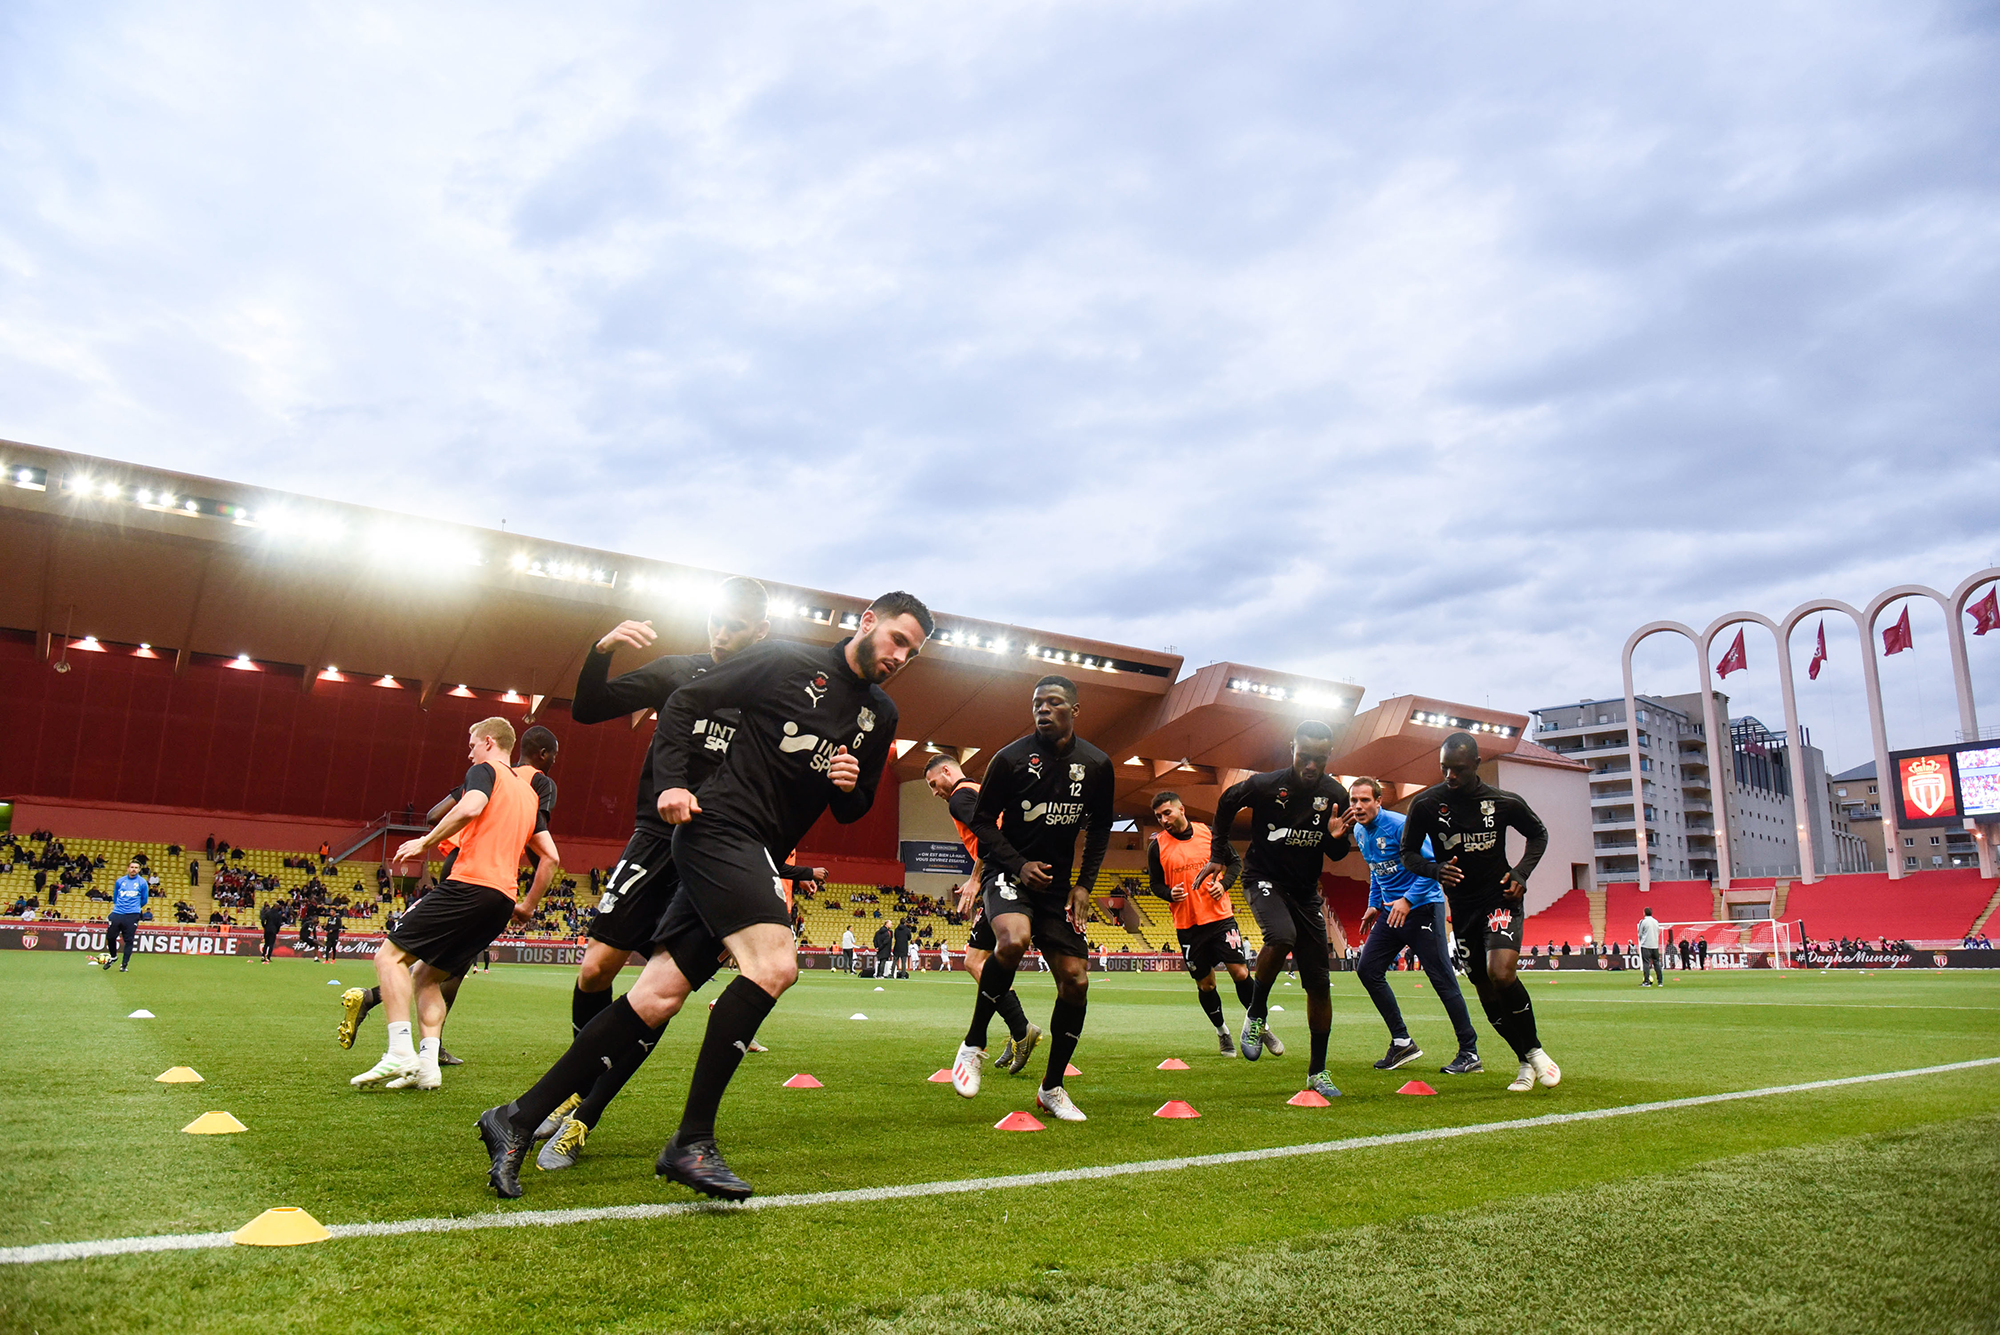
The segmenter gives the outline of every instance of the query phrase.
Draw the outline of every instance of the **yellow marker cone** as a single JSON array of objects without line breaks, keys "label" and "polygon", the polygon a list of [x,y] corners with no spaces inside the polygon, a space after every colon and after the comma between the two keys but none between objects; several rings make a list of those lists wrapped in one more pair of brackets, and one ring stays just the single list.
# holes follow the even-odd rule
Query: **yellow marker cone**
[{"label": "yellow marker cone", "polygon": [[164,1083],[201,1083],[204,1079],[191,1068],[184,1066],[174,1066],[155,1078],[155,1082]]},{"label": "yellow marker cone", "polygon": [[281,1206],[268,1209],[231,1235],[232,1242],[238,1245],[261,1246],[290,1246],[326,1241],[331,1235],[330,1231],[300,1207]]},{"label": "yellow marker cone", "polygon": [[208,1134],[226,1134],[246,1131],[247,1127],[229,1113],[222,1111],[211,1111],[203,1114],[182,1129],[183,1133],[203,1135]]}]

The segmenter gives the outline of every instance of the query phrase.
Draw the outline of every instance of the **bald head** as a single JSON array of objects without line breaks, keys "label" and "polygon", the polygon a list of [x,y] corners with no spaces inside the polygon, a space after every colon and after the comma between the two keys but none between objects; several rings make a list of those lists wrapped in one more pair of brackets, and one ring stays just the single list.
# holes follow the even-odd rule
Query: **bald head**
[{"label": "bald head", "polygon": [[1477,783],[1477,771],[1480,759],[1478,744],[1473,736],[1464,732],[1456,732],[1447,737],[1440,750],[1440,764],[1445,782],[1453,788],[1465,788]]}]

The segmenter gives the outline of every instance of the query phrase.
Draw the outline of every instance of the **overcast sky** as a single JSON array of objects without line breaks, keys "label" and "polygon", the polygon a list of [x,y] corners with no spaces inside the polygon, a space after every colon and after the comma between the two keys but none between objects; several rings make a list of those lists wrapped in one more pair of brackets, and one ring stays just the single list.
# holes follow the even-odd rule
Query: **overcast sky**
[{"label": "overcast sky", "polygon": [[[2000,559],[2000,64],[1993,4],[1678,2],[1662,6],[1113,4],[849,5],[101,5],[13,0],[0,15],[0,436],[862,594],[899,584],[959,613],[1362,682],[1371,701],[1405,691],[1519,710],[1618,691],[1618,646],[1643,620],[1786,609],[1812,593],[1861,601],[1893,582],[1951,583]],[[1954,739],[1940,616],[1919,610],[1917,653],[1886,661],[1893,746]],[[1836,766],[1867,756],[1852,630],[1828,623],[1836,670],[1802,698]],[[1770,643],[1753,641],[1738,707],[1778,719]],[[1689,652],[1654,642],[1640,688],[1690,689]],[[2000,724],[2000,635],[1972,641],[1989,724]]]}]

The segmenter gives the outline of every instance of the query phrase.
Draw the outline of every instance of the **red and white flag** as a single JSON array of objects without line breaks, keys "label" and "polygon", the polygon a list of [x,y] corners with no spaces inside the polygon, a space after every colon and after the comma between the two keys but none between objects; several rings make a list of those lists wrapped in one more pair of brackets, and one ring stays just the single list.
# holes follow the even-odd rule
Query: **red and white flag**
[{"label": "red and white flag", "polygon": [[1724,678],[1732,672],[1747,668],[1747,655],[1744,638],[1744,630],[1740,629],[1732,645],[1717,665],[1717,676]]},{"label": "red and white flag", "polygon": [[1827,654],[1823,618],[1818,627],[1815,651],[1809,665],[1809,680],[1816,680],[1822,667],[1827,662]]},{"label": "red and white flag", "polygon": [[2000,585],[1996,585],[1983,599],[1968,606],[1966,611],[1974,617],[1976,622],[1975,635],[1982,636],[1991,630],[2000,629]]},{"label": "red and white flag", "polygon": [[1909,608],[1906,602],[1898,622],[1883,631],[1884,652],[1885,656],[1913,649],[1913,641],[1909,618]]}]

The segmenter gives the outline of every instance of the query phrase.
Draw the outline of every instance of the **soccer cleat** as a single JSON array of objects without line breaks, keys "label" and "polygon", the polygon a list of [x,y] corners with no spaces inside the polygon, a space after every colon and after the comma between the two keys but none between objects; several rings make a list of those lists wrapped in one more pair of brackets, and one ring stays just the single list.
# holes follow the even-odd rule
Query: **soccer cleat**
[{"label": "soccer cleat", "polygon": [[1025,1036],[1014,1045],[1015,1049],[1008,1073],[1017,1075],[1023,1071],[1027,1065],[1030,1056],[1043,1035],[1043,1030],[1030,1022]]},{"label": "soccer cleat", "polygon": [[413,1088],[421,1090],[433,1090],[441,1087],[441,1074],[435,1065],[427,1067],[420,1060],[418,1068],[410,1074],[393,1078],[384,1083],[385,1089],[398,1089]]},{"label": "soccer cleat", "polygon": [[1279,1058],[1285,1054],[1285,1046],[1278,1036],[1270,1030],[1267,1019],[1262,1038],[1263,1048],[1266,1054]]},{"label": "soccer cleat", "polygon": [[359,1025],[366,1012],[366,991],[358,987],[348,989],[341,994],[340,1001],[343,1008],[343,1018],[337,1028],[337,1042],[342,1049],[350,1049],[353,1045]]},{"label": "soccer cleat", "polygon": [[1064,1087],[1038,1088],[1036,1099],[1037,1106],[1060,1120],[1072,1122],[1082,1122],[1087,1120],[1086,1115],[1076,1107]]},{"label": "soccer cleat", "polygon": [[1408,1039],[1393,1041],[1383,1058],[1374,1063],[1375,1069],[1386,1071],[1394,1070],[1417,1060],[1423,1056],[1422,1049]]},{"label": "soccer cleat", "polygon": [[713,1139],[703,1139],[684,1146],[670,1140],[656,1159],[656,1174],[710,1197],[728,1200],[746,1200],[752,1193],[752,1187],[729,1169]]},{"label": "soccer cleat", "polygon": [[767,1053],[769,1049],[753,1038],[749,1042],[746,1049],[746,1055],[749,1053]]},{"label": "soccer cleat", "polygon": [[1216,1029],[1219,1046],[1219,1055],[1226,1058],[1234,1058],[1236,1054],[1236,1048],[1234,1039],[1226,1027]]},{"label": "soccer cleat", "polygon": [[1249,1016],[1246,1020],[1241,1033],[1240,1048],[1243,1058],[1252,1061],[1258,1060],[1262,1055],[1266,1024],[1264,1020]]},{"label": "soccer cleat", "polygon": [[439,1066],[456,1066],[463,1065],[463,1059],[458,1058],[440,1047],[438,1055]]},{"label": "soccer cleat", "polygon": [[1010,1035],[1004,1042],[999,1054],[994,1059],[992,1064],[997,1068],[1011,1068],[1014,1052],[1014,1041]]},{"label": "soccer cleat", "polygon": [[1333,1083],[1328,1073],[1323,1070],[1309,1074],[1307,1080],[1307,1088],[1327,1099],[1342,1097],[1342,1093]]},{"label": "soccer cleat", "polygon": [[1461,1050],[1450,1063],[1440,1068],[1440,1074],[1457,1075],[1479,1073],[1483,1071],[1483,1065],[1476,1050]]},{"label": "soccer cleat", "polygon": [[1511,1092],[1528,1092],[1534,1087],[1536,1076],[1534,1067],[1526,1061],[1522,1061],[1519,1065],[1516,1078],[1506,1087]]},{"label": "soccer cleat", "polygon": [[1530,1051],[1527,1059],[1536,1076],[1544,1087],[1552,1088],[1557,1086],[1561,1079],[1561,1071],[1557,1064],[1539,1047]]},{"label": "soccer cleat", "polygon": [[109,971],[112,963],[112,956],[106,955],[101,958],[102,967],[104,971]]},{"label": "soccer cleat", "polygon": [[952,1070],[952,1085],[956,1093],[965,1098],[975,1097],[980,1091],[982,1076],[981,1064],[985,1055],[983,1050],[962,1043],[955,1058]]},{"label": "soccer cleat", "polygon": [[512,1126],[510,1112],[512,1104],[490,1108],[482,1113],[476,1124],[476,1129],[490,1156],[489,1184],[502,1198],[517,1199],[523,1194],[519,1179],[519,1172],[529,1143]]},{"label": "soccer cleat", "polygon": [[536,1159],[538,1169],[545,1171],[557,1171],[573,1166],[580,1157],[588,1136],[590,1128],[578,1119],[571,1117],[564,1119],[560,1130],[543,1145]]},{"label": "soccer cleat", "polygon": [[370,1087],[403,1077],[415,1075],[419,1065],[417,1056],[413,1053],[403,1057],[393,1053],[385,1053],[375,1066],[351,1079],[350,1085],[359,1088]]},{"label": "soccer cleat", "polygon": [[540,1123],[533,1134],[534,1140],[545,1140],[557,1134],[571,1115],[582,1103],[582,1096],[573,1093],[554,1109],[551,1114]]}]

